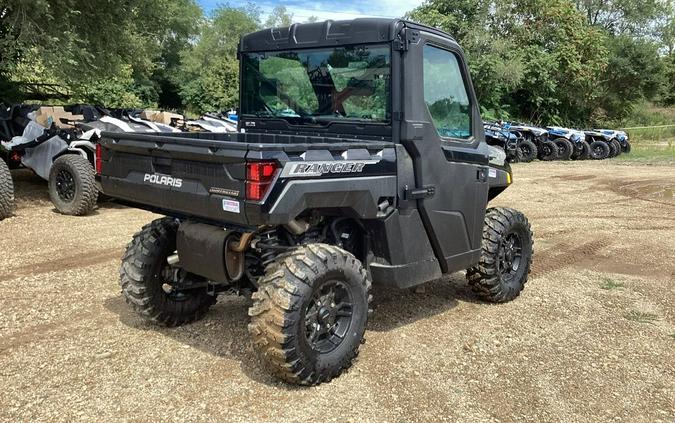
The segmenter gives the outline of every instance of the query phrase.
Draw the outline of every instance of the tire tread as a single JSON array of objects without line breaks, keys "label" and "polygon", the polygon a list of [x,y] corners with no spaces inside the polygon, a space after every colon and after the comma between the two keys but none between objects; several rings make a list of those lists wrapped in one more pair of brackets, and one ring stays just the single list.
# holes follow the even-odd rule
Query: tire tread
[{"label": "tire tread", "polygon": [[0,159],[0,220],[7,218],[12,216],[15,208],[15,199],[13,182],[11,174],[7,165],[3,159]]},{"label": "tire tread", "polygon": [[[50,172],[49,185],[49,191],[52,202],[61,213],[66,215],[81,216],[89,214],[95,207],[98,197],[98,190],[95,179],[95,172],[90,162],[82,156],[75,154],[68,154],[57,159],[54,163]],[[55,181],[56,173],[60,167],[67,167],[73,172],[77,173],[81,182],[80,189],[80,195],[75,198],[72,204],[62,204],[56,191]]]},{"label": "tire tread", "polygon": [[529,239],[533,240],[532,230],[526,217],[519,211],[509,208],[496,207],[488,209],[486,213],[482,241],[482,252],[480,262],[467,270],[467,281],[474,292],[483,299],[491,302],[502,303],[513,299],[519,295],[527,281],[531,268],[533,247],[527,257],[525,263],[526,269],[517,291],[506,290],[498,273],[496,256],[501,235],[509,228],[518,224],[524,225],[529,234]]},{"label": "tire tread", "polygon": [[358,344],[340,359],[339,365],[332,369],[321,370],[312,368],[304,361],[297,350],[295,335],[292,329],[301,315],[300,305],[302,297],[301,285],[311,290],[314,277],[330,270],[350,267],[352,271],[359,275],[366,293],[370,291],[371,283],[360,261],[348,252],[328,244],[311,244],[297,248],[277,258],[276,262],[268,266],[266,274],[260,279],[258,291],[253,294],[253,305],[248,309],[251,320],[248,329],[254,345],[261,353],[271,373],[275,376],[289,383],[304,385],[314,385],[329,381],[350,367],[358,355]]},{"label": "tire tread", "polygon": [[183,304],[179,312],[162,308],[153,295],[148,279],[152,277],[152,270],[157,259],[156,254],[162,248],[162,244],[175,234],[178,224],[175,219],[164,217],[156,220],[144,226],[139,232],[134,235],[123,256],[120,271],[120,285],[126,301],[134,311],[148,321],[161,326],[172,327],[194,322],[202,318],[206,313],[211,305],[216,302],[216,298],[205,294],[189,300],[194,302],[190,310]]}]

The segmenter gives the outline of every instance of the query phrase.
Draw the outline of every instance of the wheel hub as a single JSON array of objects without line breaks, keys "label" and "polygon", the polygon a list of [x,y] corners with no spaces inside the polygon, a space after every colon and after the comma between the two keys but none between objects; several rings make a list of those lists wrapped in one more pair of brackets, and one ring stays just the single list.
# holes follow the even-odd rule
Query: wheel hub
[{"label": "wheel hub", "polygon": [[319,310],[318,314],[319,322],[325,325],[332,326],[335,320],[335,311],[334,307],[322,306]]},{"label": "wheel hub", "polygon": [[353,306],[351,296],[345,284],[340,281],[329,281],[322,284],[313,295],[305,311],[305,331],[307,342],[312,349],[320,353],[327,353],[338,347],[345,337],[351,325],[353,314]]},{"label": "wheel hub", "polygon": [[502,276],[506,278],[512,278],[518,270],[520,266],[520,262],[522,255],[522,241],[519,235],[515,233],[510,233],[504,237],[499,249],[499,271]]},{"label": "wheel hub", "polygon": [[72,201],[75,195],[75,182],[73,177],[71,173],[63,169],[58,172],[56,179],[56,190],[58,194],[61,199],[68,202]]}]

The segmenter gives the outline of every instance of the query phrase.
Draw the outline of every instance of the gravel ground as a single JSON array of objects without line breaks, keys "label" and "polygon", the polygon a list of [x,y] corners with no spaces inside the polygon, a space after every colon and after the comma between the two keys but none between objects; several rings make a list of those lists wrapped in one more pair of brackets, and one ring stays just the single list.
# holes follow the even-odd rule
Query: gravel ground
[{"label": "gravel ground", "polygon": [[424,291],[375,291],[374,310],[358,362],[350,371],[330,383],[313,388],[297,388],[270,379],[252,349],[247,335],[246,298],[222,297],[203,321],[176,329],[153,328],[132,314],[122,299],[118,285],[119,258],[132,233],[155,216],[103,202],[94,215],[82,218],[57,215],[48,199],[46,184],[26,171],[15,171],[18,205],[17,216],[0,223],[0,417],[0,421],[336,421],[340,422],[487,421],[578,421],[675,422],[675,166],[602,162],[538,163],[515,165],[515,184],[494,202],[523,210],[535,229],[536,250],[533,273],[520,299],[505,305],[480,304],[467,288],[462,273],[426,285]]}]

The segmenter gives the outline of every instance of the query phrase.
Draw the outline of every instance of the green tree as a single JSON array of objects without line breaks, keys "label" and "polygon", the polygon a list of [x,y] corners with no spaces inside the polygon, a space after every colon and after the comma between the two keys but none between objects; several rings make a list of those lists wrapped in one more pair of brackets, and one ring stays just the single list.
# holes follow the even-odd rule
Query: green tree
[{"label": "green tree", "polygon": [[662,0],[575,0],[576,7],[585,15],[587,22],[591,25],[600,27],[614,34],[631,34],[642,35],[649,34],[653,29],[652,23],[666,12],[666,3]]},{"label": "green tree", "polygon": [[658,46],[652,41],[637,39],[627,36],[619,36],[609,40],[610,54],[608,66],[603,74],[602,95],[599,101],[600,112],[613,120],[621,121],[630,115],[635,104],[654,100],[659,93],[665,81],[664,64],[658,53]]},{"label": "green tree", "polygon": [[4,82],[5,87],[20,86],[27,76],[16,71],[20,67],[32,64],[34,69],[42,69],[43,74],[30,76],[45,80],[50,79],[56,81],[67,91],[84,86],[104,85],[114,78],[127,80],[127,73],[131,70],[132,80],[127,89],[137,89],[146,96],[156,98],[157,92],[139,85],[151,83],[151,76],[156,68],[161,65],[162,52],[174,42],[184,42],[192,36],[193,19],[201,15],[201,11],[193,0],[150,0],[139,2],[128,0],[113,2],[102,0],[14,0],[0,4],[0,83]]},{"label": "green tree", "polygon": [[216,9],[209,20],[204,22],[199,39],[192,47],[182,51],[180,55],[181,62],[180,68],[173,78],[174,83],[179,87],[179,92],[185,105],[189,111],[196,113],[226,109],[237,105],[238,99],[238,63],[236,57],[237,47],[239,40],[242,35],[259,29],[259,13],[257,9],[249,7],[245,8],[235,8],[227,6],[223,6]]},{"label": "green tree", "polygon": [[285,27],[290,26],[293,22],[293,15],[288,13],[287,9],[284,5],[275,6],[265,22],[264,26],[267,28],[281,27]]},{"label": "green tree", "polygon": [[658,37],[661,43],[668,55],[675,54],[675,0],[671,0],[665,9],[667,11],[659,21],[657,28]]},{"label": "green tree", "polygon": [[583,122],[590,118],[599,91],[597,87],[607,59],[601,32],[587,25],[572,3],[566,0],[484,0],[474,1],[430,0],[409,14],[412,19],[443,29],[455,36],[466,51],[472,76],[481,105],[485,111],[523,117],[535,121],[558,122],[562,121]]},{"label": "green tree", "polygon": [[671,106],[675,105],[675,54],[671,52],[671,54],[663,58],[664,76],[664,82],[661,90],[661,94],[659,99],[660,103],[667,106]]}]

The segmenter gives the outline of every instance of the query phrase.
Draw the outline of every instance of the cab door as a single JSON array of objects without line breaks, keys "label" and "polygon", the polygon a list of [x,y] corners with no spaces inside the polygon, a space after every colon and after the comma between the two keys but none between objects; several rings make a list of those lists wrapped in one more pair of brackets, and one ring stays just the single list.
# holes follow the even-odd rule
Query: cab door
[{"label": "cab door", "polygon": [[410,43],[402,59],[403,114],[404,118],[401,127],[401,141],[413,158],[416,187],[406,190],[409,199],[415,199],[431,244],[444,272],[451,272],[466,268],[477,262],[480,255],[482,229],[488,195],[488,151],[484,139],[483,127],[471,82],[463,55],[458,45],[447,37],[437,34],[416,31],[415,43]]}]

